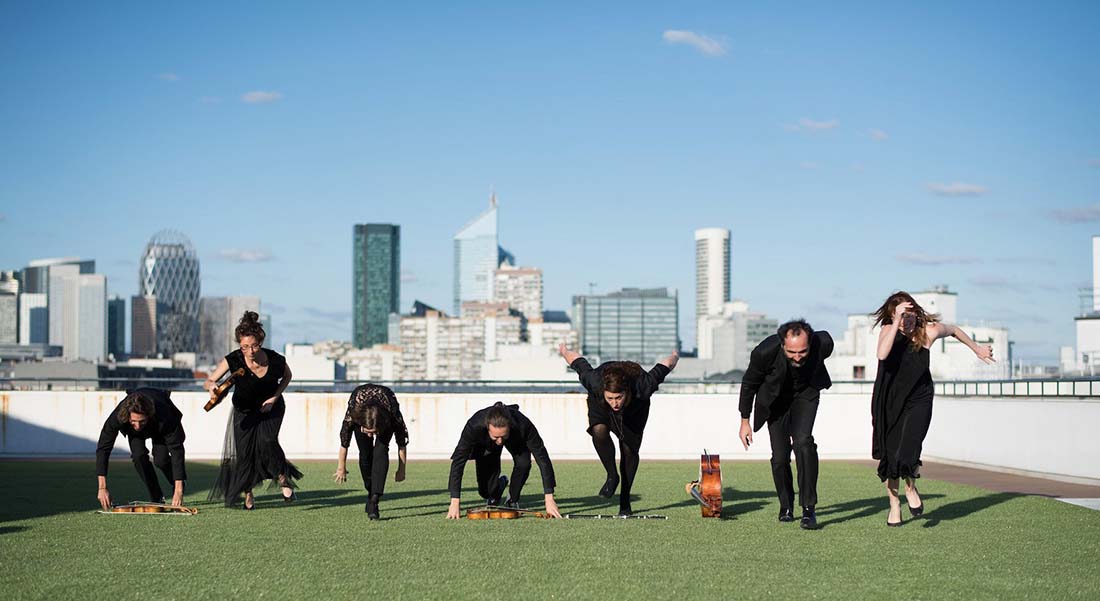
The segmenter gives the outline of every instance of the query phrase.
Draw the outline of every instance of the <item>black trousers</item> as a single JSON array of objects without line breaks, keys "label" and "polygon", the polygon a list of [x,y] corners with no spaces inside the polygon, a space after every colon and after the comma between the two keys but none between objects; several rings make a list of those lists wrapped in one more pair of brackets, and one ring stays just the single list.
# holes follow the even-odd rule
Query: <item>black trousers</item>
[{"label": "black trousers", "polygon": [[[501,465],[502,445],[475,459],[476,476],[479,495],[483,498],[491,500],[499,500],[503,496],[504,490],[498,490]],[[513,467],[508,490],[509,498],[514,501],[519,501],[522,489],[530,475],[532,464],[532,455],[528,449],[512,455]]]},{"label": "black trousers", "polygon": [[150,501],[159,502],[164,500],[164,494],[157,477],[154,465],[162,472],[170,484],[174,487],[174,483],[171,464],[171,457],[167,445],[154,440],[152,444],[152,462],[150,462],[150,454],[145,444],[145,440],[137,437],[130,437],[129,442],[131,457],[139,477],[148,490]]},{"label": "black trousers", "polygon": [[798,396],[789,400],[777,399],[771,416],[767,422],[772,450],[771,463],[773,478],[781,508],[793,509],[793,481],[790,463],[793,449],[798,472],[799,503],[803,508],[817,505],[818,455],[812,432],[819,403],[819,396],[813,396]]},{"label": "black trousers", "polygon": [[383,495],[388,474],[389,464],[389,443],[393,436],[392,432],[381,435],[369,436],[357,428],[353,432],[359,451],[359,466],[366,491],[370,494]]}]

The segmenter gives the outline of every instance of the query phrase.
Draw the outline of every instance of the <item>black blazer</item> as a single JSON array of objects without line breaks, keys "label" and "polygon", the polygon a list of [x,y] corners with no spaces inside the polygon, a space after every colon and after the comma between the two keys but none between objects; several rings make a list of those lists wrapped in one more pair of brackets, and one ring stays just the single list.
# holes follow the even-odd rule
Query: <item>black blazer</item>
[{"label": "black blazer", "polygon": [[[460,498],[461,483],[466,461],[492,454],[500,454],[502,449],[495,444],[490,437],[486,423],[487,414],[492,407],[488,407],[473,414],[466,424],[453,453],[448,485],[451,498]],[[531,420],[521,413],[518,405],[506,405],[511,417],[512,427],[508,438],[503,445],[514,457],[529,451],[538,467],[542,476],[545,494],[552,494],[556,485],[554,470],[548,452],[540,435]]]},{"label": "black blazer", "polygon": [[[766,422],[770,415],[770,408],[781,392],[788,373],[788,361],[782,349],[782,343],[777,334],[773,334],[761,342],[751,353],[749,365],[743,377],[740,390],[739,407],[742,418],[749,418],[753,410],[753,401],[755,397],[755,408],[754,431],[758,431]],[[834,345],[832,338],[827,331],[818,331],[813,334],[809,356],[807,360],[812,371],[809,378],[809,386],[819,392],[830,387],[832,382],[823,361],[831,355]]]},{"label": "black blazer", "polygon": [[111,411],[104,423],[97,446],[96,456],[97,476],[107,476],[109,459],[117,437],[120,433],[129,439],[153,440],[153,445],[162,444],[168,447],[175,480],[184,480],[184,449],[185,433],[182,426],[182,413],[171,401],[169,392],[153,388],[140,388],[135,392],[141,392],[153,400],[155,414],[141,432],[135,432],[128,421],[119,421],[117,414],[122,401]]}]

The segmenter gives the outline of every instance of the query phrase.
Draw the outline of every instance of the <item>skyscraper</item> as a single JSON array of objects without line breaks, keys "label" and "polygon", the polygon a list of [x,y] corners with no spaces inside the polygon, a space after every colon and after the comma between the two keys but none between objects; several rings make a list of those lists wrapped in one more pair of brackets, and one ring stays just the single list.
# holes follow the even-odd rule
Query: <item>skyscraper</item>
[{"label": "skyscraper", "polygon": [[153,357],[157,355],[156,336],[157,304],[156,296],[131,296],[131,355],[135,357]]},{"label": "skyscraper", "polygon": [[626,288],[606,295],[583,295],[574,297],[574,322],[579,333],[581,354],[599,357],[600,361],[627,360],[645,364],[653,362],[679,348],[678,315],[678,300],[675,290],[671,295],[666,288],[647,289]]},{"label": "skyscraper", "polygon": [[48,295],[44,293],[21,293],[19,297],[19,338],[18,343],[22,345],[33,344],[47,344],[49,340],[48,315]]},{"label": "skyscraper", "polygon": [[494,294],[494,300],[505,303],[520,313],[530,322],[541,320],[543,309],[543,287],[542,270],[537,268],[524,268],[505,264],[495,271]]},{"label": "skyscraper", "polygon": [[95,260],[84,260],[74,257],[66,257],[64,258],[52,258],[35,260],[30,262],[27,267],[22,270],[22,288],[21,292],[33,294],[49,292],[49,282],[50,268],[59,265],[76,265],[80,274],[91,274],[95,272]]},{"label": "skyscraper", "polygon": [[155,329],[156,347],[155,352],[168,357],[179,352],[196,352],[198,348],[198,309],[200,294],[200,270],[197,255],[189,239],[182,233],[171,230],[162,230],[153,236],[143,251],[139,267],[139,297],[156,296]]},{"label": "skyscraper", "polygon": [[7,271],[0,271],[0,344],[18,344],[19,320],[18,303],[20,290],[20,282],[17,276],[17,272]]},{"label": "skyscraper", "polygon": [[498,205],[495,194],[491,196],[489,209],[474,220],[463,227],[454,237],[454,311],[460,315],[464,301],[491,301],[494,296],[494,271],[503,263],[514,264],[515,260],[511,254],[499,246],[498,237]]},{"label": "skyscraper", "polygon": [[108,353],[118,358],[126,353],[125,337],[126,302],[123,297],[113,296],[107,302],[107,345]]},{"label": "skyscraper", "polygon": [[79,265],[69,265],[51,266],[49,273],[48,309],[49,313],[49,344],[62,347],[62,355],[66,360],[103,361],[107,358],[107,312],[106,277],[101,274],[81,274]]},{"label": "skyscraper", "polygon": [[731,301],[730,284],[730,230],[722,228],[704,228],[695,231],[696,256],[696,320],[700,319],[708,315],[722,314],[724,305]]},{"label": "skyscraper", "polygon": [[388,342],[389,315],[399,312],[400,298],[400,226],[389,224],[356,224],[353,229],[353,342],[359,349]]},{"label": "skyscraper", "polygon": [[[234,296],[230,297],[205,297],[200,300],[198,361],[204,365],[215,364],[236,347],[235,330],[245,311],[254,311],[258,313],[260,309],[260,298],[252,296]],[[261,318],[268,338],[271,339],[269,319]]]}]

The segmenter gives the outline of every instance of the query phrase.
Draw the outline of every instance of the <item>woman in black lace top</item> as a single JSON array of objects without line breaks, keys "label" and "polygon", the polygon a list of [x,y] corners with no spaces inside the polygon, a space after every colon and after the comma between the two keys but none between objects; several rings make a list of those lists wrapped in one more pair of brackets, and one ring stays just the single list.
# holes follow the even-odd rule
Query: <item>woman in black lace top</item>
[{"label": "woman in black lace top", "polygon": [[365,509],[370,520],[379,519],[379,501],[383,493],[389,466],[389,441],[396,437],[399,464],[395,474],[395,481],[400,482],[405,479],[406,459],[406,449],[408,442],[408,432],[397,400],[392,390],[384,386],[372,384],[365,384],[356,388],[350,395],[348,406],[340,431],[341,446],[338,457],[338,467],[334,476],[335,482],[347,482],[346,457],[353,434],[359,450],[359,467],[368,496]]}]

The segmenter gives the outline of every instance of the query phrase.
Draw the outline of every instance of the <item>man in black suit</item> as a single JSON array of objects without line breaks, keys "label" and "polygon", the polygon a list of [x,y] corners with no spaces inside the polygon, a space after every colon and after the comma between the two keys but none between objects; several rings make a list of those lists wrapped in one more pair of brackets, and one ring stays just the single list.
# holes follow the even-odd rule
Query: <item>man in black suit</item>
[{"label": "man in black suit", "polygon": [[[182,413],[171,401],[167,392],[152,388],[142,388],[129,393],[111,412],[104,423],[97,447],[96,460],[98,487],[98,499],[105,511],[111,506],[112,502],[106,482],[110,455],[120,432],[128,438],[133,463],[153,502],[163,502],[164,496],[153,466],[157,467],[174,486],[172,505],[181,505],[186,477],[184,447],[185,434],[182,425]],[[149,450],[145,445],[148,439],[152,440],[152,463],[149,458]]]},{"label": "man in black suit", "polygon": [[[741,384],[739,407],[742,418],[739,437],[746,450],[752,444],[753,432],[768,424],[772,451],[771,462],[773,477],[780,503],[779,522],[793,522],[793,480],[790,465],[792,448],[798,469],[799,501],[803,511],[800,526],[805,529],[816,529],[816,515],[818,463],[817,448],[812,433],[821,391],[832,386],[824,361],[833,351],[833,340],[827,331],[815,332],[805,320],[798,319],[781,325],[777,334],[764,339],[751,353],[750,362]],[[752,427],[749,422],[755,399],[755,416]]]},{"label": "man in black suit", "polygon": [[[479,494],[491,506],[499,505],[506,491],[510,494],[504,506],[518,508],[521,491],[530,473],[533,456],[542,475],[546,513],[555,518],[561,517],[553,495],[556,483],[553,467],[542,439],[533,423],[519,411],[518,405],[505,405],[498,403],[474,413],[465,426],[451,458],[449,489],[451,499],[447,519],[458,519],[460,515],[461,482],[466,463],[472,458],[475,462]],[[501,456],[504,448],[512,454],[513,464],[511,486],[507,477],[501,474]]]}]

